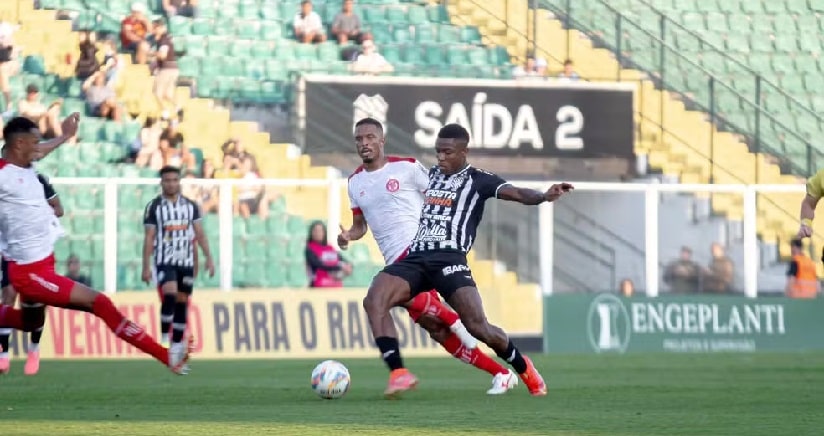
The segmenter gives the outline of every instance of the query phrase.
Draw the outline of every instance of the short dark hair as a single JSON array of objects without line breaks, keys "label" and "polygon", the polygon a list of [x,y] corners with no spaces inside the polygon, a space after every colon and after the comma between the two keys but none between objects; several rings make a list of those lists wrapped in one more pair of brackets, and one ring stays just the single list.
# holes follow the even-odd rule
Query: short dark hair
[{"label": "short dark hair", "polygon": [[3,128],[3,137],[8,145],[13,140],[15,135],[29,133],[34,129],[38,129],[38,126],[34,122],[27,118],[18,116],[11,119]]},{"label": "short dark hair", "polygon": [[173,173],[178,175],[179,176],[181,175],[181,171],[180,168],[168,165],[163,167],[159,170],[159,176],[162,177],[166,174]]},{"label": "short dark hair", "polygon": [[469,133],[464,127],[460,125],[455,123],[451,123],[443,126],[438,133],[438,138],[443,139],[455,139],[464,141],[468,143],[470,139]]},{"label": "short dark hair", "polygon": [[368,117],[366,117],[356,122],[355,127],[358,127],[364,125],[372,125],[379,129],[382,133],[383,131],[383,126],[381,122],[374,118]]},{"label": "short dark hair", "polygon": [[313,3],[309,0],[305,0],[301,1],[301,6],[306,5],[304,4],[309,4]]}]

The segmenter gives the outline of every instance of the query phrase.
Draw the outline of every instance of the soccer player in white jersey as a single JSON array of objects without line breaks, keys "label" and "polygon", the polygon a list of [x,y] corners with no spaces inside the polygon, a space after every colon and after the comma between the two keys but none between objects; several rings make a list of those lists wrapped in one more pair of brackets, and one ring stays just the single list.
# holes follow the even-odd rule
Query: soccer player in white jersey
[{"label": "soccer player in white jersey", "polygon": [[[417,232],[424,199],[423,193],[429,183],[428,170],[414,159],[389,156],[384,155],[385,138],[382,123],[372,118],[364,118],[355,124],[355,140],[358,153],[364,163],[349,177],[348,191],[353,217],[353,226],[349,229],[342,228],[337,243],[342,249],[346,249],[350,241],[362,239],[369,226],[388,265],[405,257],[409,244]],[[443,305],[437,292],[433,290],[418,294],[406,307],[411,318],[423,327],[453,356],[493,375],[492,387],[486,392],[491,395],[503,394],[518,384],[517,376],[477,348],[477,340],[468,333],[455,312]],[[404,377],[404,371],[392,371],[386,394],[392,395],[394,381]]]},{"label": "soccer player in white jersey", "polygon": [[[39,145],[40,135],[37,125],[27,118],[17,117],[9,121],[3,129],[6,152],[4,158],[0,159],[0,238],[6,247],[5,256],[9,261],[9,277],[12,285],[20,296],[22,303],[36,303],[92,313],[103,321],[115,335],[155,358],[177,374],[185,374],[188,370],[189,349],[177,353],[171,353],[151,338],[142,327],[125,318],[117,309],[108,297],[55,272],[54,246],[56,229],[53,225],[54,214],[43,194],[43,188],[32,165],[36,157],[46,155],[76,133],[80,115],[74,112],[62,124],[63,136]],[[21,310],[8,306],[0,306],[0,327],[29,331],[43,326],[44,318],[35,322],[23,318]]]},{"label": "soccer player in white jersey", "polygon": [[[56,239],[64,235],[58,219],[64,212],[60,199],[47,177],[38,173],[38,179],[43,186],[44,196],[51,207],[55,215],[53,222],[56,228],[55,235]],[[42,335],[44,329],[40,328],[30,332],[30,340],[27,351],[27,357],[24,369],[24,375],[34,375],[39,372],[39,346]],[[0,304],[14,307],[17,297],[17,293],[11,285],[8,275],[8,262],[4,257],[0,262],[0,268],[3,272],[0,281],[1,293]],[[9,344],[12,329],[0,328],[0,374],[7,374],[10,370]],[[45,306],[41,303],[20,305],[24,317],[41,317],[45,319]],[[0,257],[6,248],[0,247]]]}]

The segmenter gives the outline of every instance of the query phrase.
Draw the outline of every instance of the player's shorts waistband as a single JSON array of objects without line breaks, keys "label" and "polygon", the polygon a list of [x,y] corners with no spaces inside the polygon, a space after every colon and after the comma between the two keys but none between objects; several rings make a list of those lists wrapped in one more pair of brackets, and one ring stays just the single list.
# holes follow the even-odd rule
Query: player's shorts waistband
[{"label": "player's shorts waistband", "polygon": [[55,257],[53,252],[42,259],[30,262],[20,262],[5,258],[3,259],[11,264],[21,266],[34,266],[48,264],[55,264]]}]

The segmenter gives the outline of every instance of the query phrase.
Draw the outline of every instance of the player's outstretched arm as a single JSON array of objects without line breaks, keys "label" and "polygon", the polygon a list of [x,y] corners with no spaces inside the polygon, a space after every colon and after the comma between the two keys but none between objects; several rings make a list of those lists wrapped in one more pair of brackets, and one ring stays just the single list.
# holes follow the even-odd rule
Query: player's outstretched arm
[{"label": "player's outstretched arm", "polygon": [[76,112],[71,114],[62,121],[61,125],[62,131],[62,135],[47,141],[38,144],[38,151],[39,149],[41,159],[49,154],[63,144],[76,135],[80,118],[80,114]]},{"label": "player's outstretched arm", "polygon": [[537,205],[546,202],[551,202],[556,200],[564,194],[573,190],[573,185],[566,183],[554,184],[545,192],[543,192],[527,188],[518,187],[511,185],[503,185],[498,191],[497,198],[509,201],[517,202],[526,205]]}]

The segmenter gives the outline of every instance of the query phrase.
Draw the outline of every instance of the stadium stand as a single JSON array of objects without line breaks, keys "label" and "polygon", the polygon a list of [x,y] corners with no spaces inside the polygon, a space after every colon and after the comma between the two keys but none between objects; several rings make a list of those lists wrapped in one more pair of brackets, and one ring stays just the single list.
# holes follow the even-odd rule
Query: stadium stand
[{"label": "stadium stand", "polygon": [[[820,117],[806,106],[815,103],[818,90],[812,85],[818,71],[819,40],[806,35],[820,23],[814,8],[802,0],[782,2],[627,1],[607,2],[596,0],[576,1],[569,16],[563,15],[569,2],[549,0],[536,10],[529,9],[527,2],[489,1],[461,0],[449,3],[449,13],[455,23],[476,25],[490,42],[504,44],[516,60],[534,43],[536,55],[548,58],[551,70],[560,70],[565,54],[574,53],[576,70],[584,79],[632,81],[640,83],[636,101],[638,130],[636,154],[646,155],[651,166],[686,183],[798,183],[818,167],[814,165],[820,152],[808,141],[820,132]],[[783,256],[789,256],[787,240],[797,229],[798,196],[779,194],[758,196],[758,230],[762,241],[777,244]],[[734,221],[743,219],[741,196],[712,194],[712,209]],[[715,77],[715,124],[706,112],[709,108],[708,77]],[[755,74],[762,75],[760,108],[755,102]],[[815,245],[822,246],[824,224],[816,223]],[[668,17],[664,44],[658,40],[662,22],[660,13]],[[764,153],[751,153],[757,135]],[[755,131],[756,110],[762,109],[759,133]],[[618,16],[623,21],[620,36],[615,32]],[[504,21],[500,17],[522,16],[529,19]],[[529,39],[535,25],[535,40]],[[772,87],[770,80],[781,85]]]},{"label": "stadium stand", "polygon": [[[173,18],[171,28],[175,38],[187,47],[180,66],[199,83],[216,84],[196,87],[198,97],[190,97],[190,87],[178,87],[177,97],[184,116],[179,128],[189,144],[197,144],[197,156],[220,162],[222,141],[233,137],[243,142],[250,153],[266,157],[258,159],[261,173],[268,178],[324,178],[341,176],[331,168],[311,166],[311,159],[289,144],[270,144],[268,134],[258,132],[256,123],[229,121],[229,111],[208,97],[243,101],[243,95],[255,95],[254,103],[282,103],[287,96],[289,73],[311,70],[320,63],[333,66],[332,73],[349,74],[330,58],[328,45],[308,46],[318,58],[268,58],[257,51],[257,65],[279,66],[277,75],[264,69],[265,78],[284,92],[273,97],[264,90],[243,88],[254,76],[210,76],[189,41],[206,46],[204,57],[227,41],[238,41],[238,45],[247,45],[259,35],[281,48],[290,47],[308,57],[306,49],[288,39],[288,25],[275,18],[293,15],[297,2],[222,2],[218,19],[218,2],[201,1],[202,9],[198,19]],[[362,12],[380,45],[386,42],[386,57],[399,52],[397,73],[446,74],[469,76],[506,77],[512,69],[502,48],[482,46],[479,33],[475,27],[449,25],[444,8],[389,0],[362,4]],[[68,20],[55,20],[55,10],[73,12],[76,28],[119,33],[119,21],[132,2],[122,1],[41,0],[42,10],[33,9],[31,1],[21,0],[0,6],[0,19],[22,23],[15,40],[21,45],[25,73],[14,79],[15,98],[28,83],[40,83],[50,98],[64,98],[64,113],[84,109],[72,59],[78,59],[78,37]],[[277,190],[279,195],[270,204],[270,217],[264,220],[256,216],[234,220],[234,283],[241,287],[305,287],[306,277],[303,254],[308,221],[328,217],[326,193],[323,189],[294,188]],[[77,145],[66,146],[40,164],[44,172],[63,177],[149,177],[154,175],[129,164],[116,164],[140,129],[140,120],[163,113],[152,94],[153,79],[146,65],[133,65],[129,56],[119,56],[125,65],[116,87],[118,98],[136,118],[134,122],[117,123],[85,116]],[[98,185],[79,185],[60,189],[67,211],[66,225],[69,236],[60,242],[58,257],[61,262],[74,251],[90,269],[94,284],[103,284],[103,188]],[[139,257],[142,206],[157,193],[157,186],[123,186],[118,189],[118,289],[146,289],[140,282]],[[507,309],[529,314],[517,328],[528,330],[540,316],[540,306],[531,303],[538,295],[537,285],[518,283],[517,277],[498,262],[471,258],[470,263],[487,301],[499,301],[501,291],[524,296],[524,306]],[[354,244],[347,255],[355,264],[354,273],[344,285],[365,287],[383,262],[371,237],[366,243]],[[212,247],[217,247],[220,233],[216,215],[207,215],[206,226]],[[216,22],[230,18],[235,32],[249,32],[249,28],[260,29],[260,34],[220,34]],[[340,2],[328,2],[323,10],[327,22],[340,7]],[[220,280],[200,277],[198,287],[217,287]],[[405,57],[415,47],[425,47],[423,58]],[[340,211],[345,225],[352,218],[345,200]],[[222,94],[212,92],[228,83],[238,86]],[[413,68],[415,60],[428,60],[423,69]],[[278,24],[278,31],[266,35],[265,27]],[[236,56],[236,45],[223,55]],[[185,58],[197,59],[186,67]],[[279,57],[291,51],[278,49]]]}]

